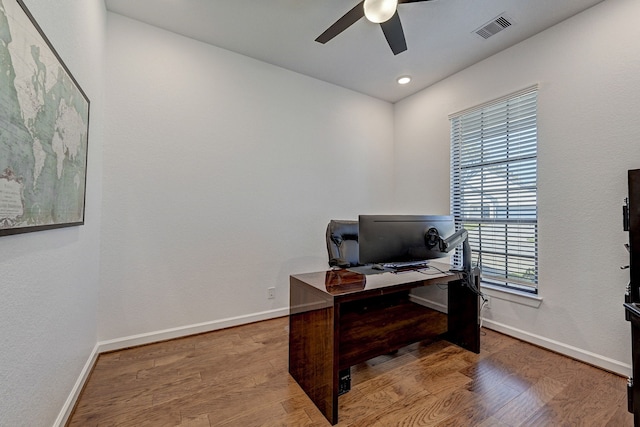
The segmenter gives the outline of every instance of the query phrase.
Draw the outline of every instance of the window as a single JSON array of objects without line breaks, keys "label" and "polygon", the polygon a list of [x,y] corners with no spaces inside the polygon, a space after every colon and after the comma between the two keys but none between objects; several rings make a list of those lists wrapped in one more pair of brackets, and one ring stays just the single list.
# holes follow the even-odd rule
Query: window
[{"label": "window", "polygon": [[[451,212],[455,219],[457,228],[464,227],[469,233],[469,240],[472,251],[472,264],[478,263],[482,271],[482,281],[530,292],[537,292],[538,273],[537,256],[537,85],[492,102],[450,116],[451,128]],[[461,264],[461,251],[453,256],[453,264]]]}]

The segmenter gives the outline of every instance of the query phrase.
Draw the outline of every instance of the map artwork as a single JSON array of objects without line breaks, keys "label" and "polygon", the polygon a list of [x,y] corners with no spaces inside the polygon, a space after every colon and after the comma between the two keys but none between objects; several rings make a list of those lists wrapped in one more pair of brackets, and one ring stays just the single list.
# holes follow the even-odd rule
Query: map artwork
[{"label": "map artwork", "polygon": [[38,230],[84,224],[84,213],[89,113],[89,100],[77,83],[24,5],[21,0],[0,0],[0,236]]}]

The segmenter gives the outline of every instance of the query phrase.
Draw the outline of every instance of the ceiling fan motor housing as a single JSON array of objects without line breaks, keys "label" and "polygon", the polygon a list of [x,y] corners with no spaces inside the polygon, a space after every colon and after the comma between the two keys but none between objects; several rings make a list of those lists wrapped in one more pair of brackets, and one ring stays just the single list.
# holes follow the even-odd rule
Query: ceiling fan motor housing
[{"label": "ceiling fan motor housing", "polygon": [[382,23],[388,21],[395,13],[397,9],[398,0],[365,0],[363,5],[365,17],[370,21],[374,23]]}]

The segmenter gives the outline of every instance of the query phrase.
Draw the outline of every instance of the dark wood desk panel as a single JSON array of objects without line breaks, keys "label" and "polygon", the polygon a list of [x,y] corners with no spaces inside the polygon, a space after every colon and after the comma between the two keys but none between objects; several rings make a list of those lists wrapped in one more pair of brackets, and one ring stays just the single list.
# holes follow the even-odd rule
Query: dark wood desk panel
[{"label": "dark wood desk panel", "polygon": [[[460,281],[450,283],[448,287],[448,329],[446,337],[447,340],[459,346],[475,353],[480,353],[480,300],[477,294]],[[476,272],[473,279],[476,289],[480,290],[480,281],[479,272]]]},{"label": "dark wood desk panel", "polygon": [[353,301],[340,304],[339,344],[339,369],[342,370],[380,355],[390,353],[412,343],[430,338],[435,338],[447,332],[447,315],[425,307],[410,301],[408,291],[404,291],[394,294],[372,297],[363,300]]},{"label": "dark wood desk panel", "polygon": [[337,335],[333,332],[337,324],[335,317],[337,313],[331,296],[321,291],[308,286],[303,282],[292,276],[290,280],[290,314],[289,337],[289,372],[325,416],[330,420],[337,420],[338,408],[338,372]]},{"label": "dark wood desk panel", "polygon": [[[448,265],[434,263],[437,269],[432,268],[422,273],[414,271],[365,275],[345,270],[339,270],[291,275],[290,282],[289,372],[330,422],[335,425],[338,421],[338,399],[339,371],[379,355],[389,353],[409,344],[446,333],[447,339],[472,351],[479,352],[479,298],[475,293],[461,283],[456,274],[447,272]],[[408,295],[411,289],[434,284],[449,284],[449,316],[411,302]]]}]

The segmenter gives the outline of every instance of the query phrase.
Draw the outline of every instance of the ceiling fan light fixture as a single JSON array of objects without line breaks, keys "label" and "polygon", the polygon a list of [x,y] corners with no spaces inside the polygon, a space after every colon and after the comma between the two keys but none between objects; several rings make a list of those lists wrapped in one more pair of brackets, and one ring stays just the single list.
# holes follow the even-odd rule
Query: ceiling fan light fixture
[{"label": "ceiling fan light fixture", "polygon": [[364,0],[364,5],[363,5],[365,17],[370,21],[374,23],[382,23],[387,21],[396,13],[398,2],[398,0]]},{"label": "ceiling fan light fixture", "polygon": [[409,83],[411,81],[411,77],[407,75],[403,76],[401,76],[397,78],[397,83],[401,85],[405,85]]}]

